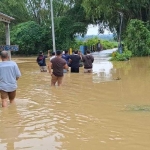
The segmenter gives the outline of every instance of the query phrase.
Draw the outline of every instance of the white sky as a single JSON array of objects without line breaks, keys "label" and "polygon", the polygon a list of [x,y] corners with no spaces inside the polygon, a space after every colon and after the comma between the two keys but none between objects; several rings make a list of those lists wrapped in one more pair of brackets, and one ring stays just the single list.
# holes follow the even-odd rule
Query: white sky
[{"label": "white sky", "polygon": [[[98,35],[98,26],[89,25],[88,28],[87,34],[85,35]],[[110,32],[106,30],[105,30],[104,34],[109,34]]]}]

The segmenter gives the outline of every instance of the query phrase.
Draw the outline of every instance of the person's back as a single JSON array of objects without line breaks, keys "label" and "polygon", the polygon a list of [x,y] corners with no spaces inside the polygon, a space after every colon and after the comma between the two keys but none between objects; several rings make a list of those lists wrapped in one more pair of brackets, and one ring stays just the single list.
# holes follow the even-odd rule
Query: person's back
[{"label": "person's back", "polygon": [[49,56],[49,50],[48,52],[48,56],[43,55],[43,52],[40,52],[36,60],[40,68],[41,72],[46,72],[47,71],[46,64],[46,58],[50,57]]},{"label": "person's back", "polygon": [[0,63],[0,90],[2,90],[8,92],[14,91],[17,87],[17,85],[16,76],[20,76],[20,72],[18,71],[16,63],[12,61],[4,61]]},{"label": "person's back", "polygon": [[17,83],[16,79],[17,81],[21,75],[20,71],[16,63],[12,61],[9,61],[8,51],[7,53],[7,51],[3,51],[1,52],[1,56],[2,62],[0,64],[0,91],[2,103],[2,107],[6,107],[7,105],[7,101],[9,98],[10,102],[10,103],[14,103],[15,96],[16,96]]},{"label": "person's back", "polygon": [[64,66],[66,63],[66,61],[64,59],[57,57],[53,58],[51,61],[53,70],[53,74],[56,76],[63,76],[63,72]]},{"label": "person's back", "polygon": [[79,69],[80,65],[79,67],[80,63],[79,65],[81,58],[78,54],[78,51],[75,51],[75,54],[71,55],[69,59],[71,60],[70,63],[71,68],[71,72],[75,72],[78,73],[79,71]]},{"label": "person's back", "polygon": [[94,58],[90,53],[90,51],[87,51],[87,55],[83,56],[82,55],[82,59],[84,64],[84,70],[85,74],[87,72],[92,72],[92,66],[93,68],[92,63],[94,62]]},{"label": "person's back", "polygon": [[[49,68],[48,66],[49,72],[51,75],[52,76],[51,81],[51,85],[54,86],[55,86],[55,85],[57,82],[59,87],[62,83],[63,77],[63,69],[68,69],[68,68],[67,64],[65,60],[61,58],[62,56],[61,57],[61,52],[62,51],[58,50],[56,52],[56,57],[51,60],[51,62],[49,62]],[[51,72],[51,69],[53,69],[53,72]]]},{"label": "person's back", "polygon": [[100,44],[100,39],[99,42],[97,44],[97,49],[98,51],[102,51],[103,49],[101,42]]},{"label": "person's back", "polygon": [[67,50],[66,52],[65,50],[65,54],[62,54],[62,58],[66,61],[67,65],[69,62],[69,57],[70,57]]}]

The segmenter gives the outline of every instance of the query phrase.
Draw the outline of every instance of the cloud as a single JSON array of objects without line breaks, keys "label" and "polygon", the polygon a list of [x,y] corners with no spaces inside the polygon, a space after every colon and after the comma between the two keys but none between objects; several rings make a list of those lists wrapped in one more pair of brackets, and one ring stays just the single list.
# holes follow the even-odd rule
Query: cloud
[{"label": "cloud", "polygon": [[[98,25],[89,25],[88,28],[86,36],[87,35],[99,35],[98,30]],[[110,32],[106,30],[105,29],[104,34],[110,34]]]}]

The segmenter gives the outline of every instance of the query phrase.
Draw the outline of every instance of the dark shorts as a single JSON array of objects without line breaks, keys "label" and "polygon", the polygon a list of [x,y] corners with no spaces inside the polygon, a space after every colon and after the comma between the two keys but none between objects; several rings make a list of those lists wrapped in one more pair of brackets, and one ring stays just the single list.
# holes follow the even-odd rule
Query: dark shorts
[{"label": "dark shorts", "polygon": [[71,72],[74,73],[79,73],[79,68],[72,68],[71,66]]},{"label": "dark shorts", "polygon": [[9,100],[13,100],[15,98],[16,94],[16,90],[11,92],[7,92],[0,90],[1,98],[1,99],[5,99],[9,98]]}]

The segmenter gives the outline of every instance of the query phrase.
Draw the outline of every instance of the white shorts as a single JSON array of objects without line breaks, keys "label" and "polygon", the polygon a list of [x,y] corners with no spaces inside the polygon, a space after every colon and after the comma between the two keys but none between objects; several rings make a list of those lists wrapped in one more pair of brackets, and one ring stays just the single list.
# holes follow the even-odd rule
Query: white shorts
[{"label": "white shorts", "polygon": [[46,72],[47,71],[47,67],[45,66],[40,66],[41,73],[42,72]]}]

